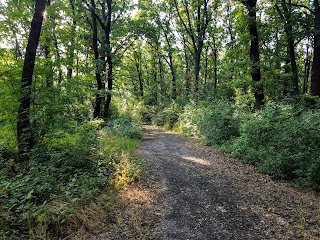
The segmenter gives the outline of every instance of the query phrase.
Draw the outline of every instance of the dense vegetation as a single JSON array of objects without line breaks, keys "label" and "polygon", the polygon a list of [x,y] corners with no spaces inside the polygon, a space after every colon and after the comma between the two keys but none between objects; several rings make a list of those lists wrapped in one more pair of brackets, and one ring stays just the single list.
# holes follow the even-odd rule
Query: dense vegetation
[{"label": "dense vegetation", "polygon": [[291,180],[301,185],[320,191],[320,107],[318,98],[320,94],[320,1],[294,0],[269,1],[243,0],[175,0],[149,1],[75,0],[2,0],[0,6],[0,236],[6,239],[24,238],[39,239],[63,238],[78,231],[91,231],[103,217],[96,213],[110,210],[115,192],[138,175],[141,162],[133,153],[143,133],[141,123],[155,124],[201,138],[205,144],[216,146],[278,178]]}]

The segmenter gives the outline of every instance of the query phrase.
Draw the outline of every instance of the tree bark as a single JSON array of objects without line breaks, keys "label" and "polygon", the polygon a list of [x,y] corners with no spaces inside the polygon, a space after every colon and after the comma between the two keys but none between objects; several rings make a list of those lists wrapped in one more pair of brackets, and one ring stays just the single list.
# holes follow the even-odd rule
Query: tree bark
[{"label": "tree bark", "polygon": [[75,38],[74,40],[74,35],[76,28],[75,10],[74,4],[73,0],[69,0],[72,11],[72,28],[69,50],[69,61],[67,69],[67,78],[69,81],[72,77],[74,65],[74,45]]},{"label": "tree bark", "polygon": [[142,71],[141,68],[141,54],[138,55],[135,51],[134,53],[134,58],[136,70],[138,74],[139,86],[139,94],[142,98],[144,96],[143,89]]},{"label": "tree bark", "polygon": [[303,93],[307,93],[308,91],[308,84],[310,72],[311,61],[309,55],[309,46],[307,46],[306,53],[305,65],[304,78],[303,89]]},{"label": "tree bark", "polygon": [[319,2],[318,0],[314,0],[315,15],[314,22],[314,54],[312,67],[311,80],[311,94],[314,96],[320,96],[320,9]]},{"label": "tree bark", "polygon": [[33,73],[35,62],[36,52],[38,45],[40,37],[43,20],[45,11],[46,0],[36,0],[35,6],[35,10],[31,25],[25,57],[22,73],[21,86],[21,96],[19,101],[20,103],[18,110],[17,129],[17,139],[19,151],[19,157],[20,161],[28,161],[30,157],[30,153],[34,146],[34,137],[33,132],[31,127],[30,116],[31,96],[31,92]]},{"label": "tree bark", "polygon": [[249,12],[249,30],[251,38],[250,53],[250,59],[252,62],[251,76],[256,85],[254,86],[255,92],[254,94],[255,98],[255,109],[261,109],[261,108],[264,104],[264,90],[261,84],[261,72],[259,64],[260,64],[259,43],[258,31],[257,27],[256,14],[256,6],[257,0],[245,0],[244,3],[247,8]]},{"label": "tree bark", "polygon": [[101,107],[103,101],[103,97],[101,92],[104,87],[103,84],[101,77],[100,70],[99,62],[98,41],[98,37],[97,20],[95,12],[96,8],[95,1],[91,0],[92,12],[92,25],[93,31],[92,44],[94,53],[95,69],[95,75],[97,83],[97,89],[98,93],[96,95],[94,110],[93,117],[96,118],[102,118]]},{"label": "tree bark", "polygon": [[108,117],[111,102],[112,96],[111,92],[113,87],[113,66],[112,53],[112,49],[110,39],[111,31],[112,11],[112,0],[107,0],[107,7],[108,11],[107,16],[107,21],[106,25],[104,29],[105,33],[107,53],[107,60],[108,68],[107,79],[108,87],[107,98],[104,110],[105,117]]},{"label": "tree bark", "polygon": [[202,52],[205,38],[207,27],[210,21],[208,6],[208,1],[206,0],[202,2],[198,1],[197,4],[196,10],[194,14],[195,18],[194,17],[195,30],[192,26],[191,21],[192,14],[190,14],[187,4],[183,3],[185,10],[187,20],[184,20],[179,9],[177,1],[178,0],[174,0],[175,8],[177,12],[179,18],[185,30],[191,39],[193,47],[194,67],[194,96],[196,100],[198,98],[200,69],[201,53]]},{"label": "tree bark", "polygon": [[278,6],[279,5],[275,5],[276,9],[278,12],[280,16],[284,21],[285,23],[284,28],[286,35],[287,39],[287,43],[288,53],[290,61],[292,74],[292,94],[295,95],[299,94],[299,85],[298,70],[296,62],[295,46],[293,36],[293,29],[291,17],[291,11],[288,9],[286,0],[282,0],[281,4],[282,6],[283,12],[283,14]]}]

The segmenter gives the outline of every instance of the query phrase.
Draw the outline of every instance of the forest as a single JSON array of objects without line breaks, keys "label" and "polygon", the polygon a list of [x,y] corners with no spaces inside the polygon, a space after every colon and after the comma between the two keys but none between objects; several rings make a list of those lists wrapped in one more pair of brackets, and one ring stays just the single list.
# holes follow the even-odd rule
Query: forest
[{"label": "forest", "polygon": [[0,239],[64,239],[83,225],[84,209],[94,203],[102,211],[108,211],[113,206],[113,197],[119,189],[136,180],[143,165],[142,159],[134,153],[144,133],[143,125],[157,125],[201,140],[203,144],[215,147],[275,178],[286,180],[299,187],[320,191],[320,7],[318,0],[99,0],[0,0]]}]

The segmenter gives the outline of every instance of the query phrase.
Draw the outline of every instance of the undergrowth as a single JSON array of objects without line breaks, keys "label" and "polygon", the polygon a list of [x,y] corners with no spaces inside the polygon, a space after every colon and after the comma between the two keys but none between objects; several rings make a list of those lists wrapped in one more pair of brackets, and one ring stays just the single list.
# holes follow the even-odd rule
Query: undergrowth
[{"label": "undergrowth", "polygon": [[141,166],[141,160],[133,155],[133,151],[138,145],[137,141],[142,135],[142,128],[131,119],[120,119],[111,121],[104,127],[105,123],[101,120],[90,121],[79,124],[75,122],[75,126],[70,129],[45,135],[37,145],[33,152],[31,161],[27,164],[17,164],[15,150],[6,146],[6,142],[0,142],[0,233],[1,239],[53,239],[64,238],[71,234],[96,230],[101,227],[107,211],[112,207],[113,197],[117,190],[136,178]]},{"label": "undergrowth", "polygon": [[[310,105],[310,101],[297,101],[297,99],[288,99],[280,103],[268,102],[263,109],[255,112],[244,103],[219,100],[203,101],[196,104],[188,104],[183,108],[173,103],[157,109],[157,112],[151,115],[152,123],[166,128],[173,129],[184,134],[202,139],[204,144],[217,147],[224,151],[229,152],[234,156],[240,158],[243,162],[256,165],[259,170],[269,174],[277,178],[291,180],[302,186],[311,187],[320,192],[320,109],[315,105]],[[301,99],[308,99],[307,96]]]}]

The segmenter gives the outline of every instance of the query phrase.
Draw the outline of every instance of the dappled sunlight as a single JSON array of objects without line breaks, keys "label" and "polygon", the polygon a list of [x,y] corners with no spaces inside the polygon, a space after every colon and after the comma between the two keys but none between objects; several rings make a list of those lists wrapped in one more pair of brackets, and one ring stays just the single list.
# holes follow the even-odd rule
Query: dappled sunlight
[{"label": "dappled sunlight", "polygon": [[189,161],[203,165],[204,165],[208,166],[212,164],[208,161],[200,158],[197,158],[189,156],[184,155],[180,157],[188,161]]}]

